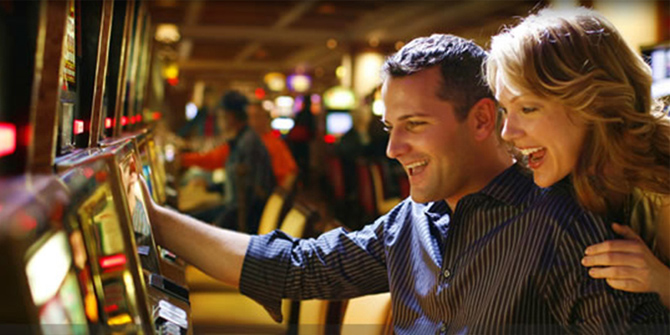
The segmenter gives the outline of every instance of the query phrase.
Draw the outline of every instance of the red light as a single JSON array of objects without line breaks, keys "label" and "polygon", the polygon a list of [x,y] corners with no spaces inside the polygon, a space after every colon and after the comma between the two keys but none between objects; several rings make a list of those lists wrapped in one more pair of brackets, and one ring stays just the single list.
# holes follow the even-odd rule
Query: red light
[{"label": "red light", "polygon": [[33,217],[29,215],[22,212],[19,217],[20,226],[26,231],[34,230],[37,226],[37,220]]},{"label": "red light", "polygon": [[174,86],[178,85],[179,81],[179,79],[177,78],[170,78],[168,79],[167,80],[168,84],[172,86]]},{"label": "red light", "polygon": [[0,157],[12,154],[16,149],[16,128],[13,124],[7,123],[0,123]]},{"label": "red light", "polygon": [[84,121],[80,120],[75,120],[74,123],[74,134],[76,135],[80,134],[84,132]]},{"label": "red light", "polygon": [[137,114],[136,116],[137,120],[138,123],[142,121],[142,116],[141,114]]},{"label": "red light", "polygon": [[110,118],[105,118],[105,127],[106,129],[110,129],[112,126],[112,119]]},{"label": "red light", "polygon": [[159,120],[162,116],[162,114],[160,112],[156,111],[154,112],[153,113],[153,119],[155,120]]},{"label": "red light", "polygon": [[121,122],[122,126],[124,126],[128,124],[128,118],[126,116],[122,116],[121,118]]},{"label": "red light", "polygon": [[120,307],[116,304],[111,304],[113,305],[109,305],[105,306],[105,312],[109,313],[112,312],[117,311],[119,308]]},{"label": "red light", "polygon": [[274,137],[279,138],[281,137],[281,133],[280,131],[275,129],[276,130],[272,130],[271,132]]},{"label": "red light", "polygon": [[95,172],[92,168],[88,167],[84,167],[82,170],[82,172],[87,179],[91,178],[94,174]]},{"label": "red light", "polygon": [[126,256],[123,254],[118,254],[116,255],[108,256],[100,258],[99,263],[100,261],[100,266],[104,269],[120,266],[125,264],[126,262]]},{"label": "red light", "polygon": [[257,99],[261,100],[265,97],[266,93],[262,88],[257,88],[254,93]]},{"label": "red light", "polygon": [[329,134],[324,136],[324,141],[329,144],[331,144],[335,143],[336,139],[335,136]]}]

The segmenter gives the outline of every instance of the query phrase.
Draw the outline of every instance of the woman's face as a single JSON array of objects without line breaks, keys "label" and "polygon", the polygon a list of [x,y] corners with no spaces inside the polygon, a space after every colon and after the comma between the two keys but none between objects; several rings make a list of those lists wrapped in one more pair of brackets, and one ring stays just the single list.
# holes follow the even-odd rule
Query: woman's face
[{"label": "woman's face", "polygon": [[535,183],[541,187],[548,187],[559,181],[571,173],[576,165],[583,146],[586,133],[586,126],[583,121],[576,116],[574,112],[557,101],[538,97],[534,95],[523,93],[516,95],[502,85],[498,85],[497,90],[498,94],[497,98],[501,105],[504,115],[502,135],[503,139],[513,144],[516,149],[528,158],[528,166],[532,169]]}]

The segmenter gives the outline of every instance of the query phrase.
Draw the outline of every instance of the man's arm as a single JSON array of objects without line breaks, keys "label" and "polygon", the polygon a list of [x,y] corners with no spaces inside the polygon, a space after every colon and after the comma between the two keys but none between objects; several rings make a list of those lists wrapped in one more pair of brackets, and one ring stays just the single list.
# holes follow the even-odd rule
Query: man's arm
[{"label": "man's arm", "polygon": [[172,210],[155,205],[149,194],[146,185],[143,180],[143,192],[157,244],[165,247],[209,275],[231,286],[239,287],[239,283],[245,254],[249,244],[250,236],[245,234],[226,230],[207,224]]}]

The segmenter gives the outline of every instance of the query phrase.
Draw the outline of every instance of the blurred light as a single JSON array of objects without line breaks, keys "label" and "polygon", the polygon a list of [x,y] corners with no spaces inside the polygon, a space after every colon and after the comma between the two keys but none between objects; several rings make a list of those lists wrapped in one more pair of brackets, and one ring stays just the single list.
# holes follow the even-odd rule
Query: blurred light
[{"label": "blurred light", "polygon": [[264,100],[261,104],[264,110],[270,111],[274,109],[275,105],[271,100]]},{"label": "blurred light", "polygon": [[152,115],[154,120],[158,120],[161,119],[162,115],[161,112],[157,111],[153,112]]},{"label": "blurred light", "polygon": [[168,84],[172,86],[175,86],[179,84],[179,79],[177,78],[171,78],[167,79]]},{"label": "blurred light", "polygon": [[294,100],[292,97],[288,96],[280,96],[276,98],[275,103],[277,107],[289,108],[293,106],[294,102]]},{"label": "blurred light", "polygon": [[399,50],[406,44],[402,41],[397,41],[395,44],[395,49],[398,50]]},{"label": "blurred light", "polygon": [[166,144],[165,147],[165,158],[167,162],[171,162],[174,161],[175,155],[175,149],[174,145],[170,144]]},{"label": "blurred light", "polygon": [[112,118],[107,117],[106,119],[105,117],[105,128],[108,129],[112,128]]},{"label": "blurred light", "polygon": [[0,123],[0,157],[12,154],[16,149],[16,128],[13,124],[7,123]]},{"label": "blurred light", "polygon": [[379,38],[375,37],[371,37],[368,42],[371,47],[375,47],[379,46],[380,40],[379,42]]},{"label": "blurred light", "polygon": [[287,81],[289,89],[301,93],[306,92],[311,86],[311,78],[308,76],[300,74],[295,74],[288,77]]},{"label": "blurred light", "polygon": [[337,40],[333,39],[335,38],[331,38],[329,39],[328,39],[326,44],[327,48],[331,49],[331,50],[336,48],[338,44]]},{"label": "blurred light", "polygon": [[345,75],[345,71],[346,71],[344,67],[342,66],[338,66],[336,69],[335,73],[337,78],[342,79]]},{"label": "blurred light", "polygon": [[138,124],[140,122],[142,122],[142,114],[137,114],[136,116]]},{"label": "blurred light", "polygon": [[337,138],[333,135],[329,134],[325,135],[324,136],[324,142],[331,144],[335,143],[336,139]]},{"label": "blurred light", "polygon": [[373,104],[372,105],[372,111],[374,115],[381,116],[384,114],[385,110],[385,106],[382,100],[374,100]]},{"label": "blurred light", "polygon": [[112,317],[109,318],[107,322],[110,326],[115,326],[120,325],[127,324],[132,322],[132,318],[126,313]]},{"label": "blurred light", "polygon": [[191,102],[190,102],[186,104],[185,110],[185,114],[186,120],[190,120],[189,121],[193,119],[197,116],[198,110],[198,109],[195,103]]},{"label": "blurred light", "polygon": [[272,128],[277,130],[284,134],[288,133],[288,131],[294,127],[295,123],[293,119],[284,117],[280,117],[273,120],[272,119],[271,126]]},{"label": "blurred light", "polygon": [[163,70],[163,74],[164,78],[168,79],[177,78],[179,75],[179,68],[177,64],[178,63],[172,63],[170,64],[165,66]]},{"label": "blurred light", "polygon": [[74,120],[73,131],[74,135],[76,135],[80,134],[84,132],[84,121],[82,120]]},{"label": "blurred light", "polygon": [[325,92],[323,97],[325,105],[327,109],[344,110],[349,110],[354,108],[356,99],[354,93],[349,89],[345,88],[341,86],[336,86],[329,89]]},{"label": "blurred light", "polygon": [[276,72],[272,72],[267,74],[264,76],[264,81],[270,90],[277,92],[282,91],[285,87],[286,83],[285,82],[285,77],[282,73]]},{"label": "blurred light", "polygon": [[72,259],[69,250],[68,241],[64,231],[60,231],[54,235],[36,251],[32,257],[28,260],[25,270],[34,304],[38,306],[43,304],[57,294],[59,289],[69,270]]},{"label": "blurred light", "polygon": [[264,89],[260,88],[256,88],[254,92],[255,97],[259,100],[263,100],[266,95],[266,93]]},{"label": "blurred light", "polygon": [[124,126],[128,124],[128,118],[126,116],[122,116],[121,119],[121,125]]},{"label": "blurred light", "polygon": [[106,269],[114,267],[117,267],[126,264],[126,256],[123,254],[116,254],[116,255],[101,257],[99,261],[100,265],[102,269]]},{"label": "blurred light", "polygon": [[181,36],[178,27],[174,24],[159,24],[156,28],[155,39],[160,42],[168,44],[176,42],[180,40]]}]

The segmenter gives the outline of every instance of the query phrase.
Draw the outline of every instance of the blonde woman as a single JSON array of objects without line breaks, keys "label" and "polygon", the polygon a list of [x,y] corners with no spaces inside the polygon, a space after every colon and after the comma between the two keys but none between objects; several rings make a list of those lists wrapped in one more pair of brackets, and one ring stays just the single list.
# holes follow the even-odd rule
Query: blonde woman
[{"label": "blonde woman", "polygon": [[654,292],[659,294],[665,306],[670,308],[670,240],[670,121],[661,111],[661,106],[652,99],[650,68],[635,51],[628,46],[614,26],[597,12],[583,8],[562,11],[545,9],[524,19],[520,24],[493,37],[486,69],[488,82],[499,101],[504,116],[502,137],[520,153],[533,173],[535,184],[546,188],[565,178],[570,178],[576,197],[582,206],[591,211],[605,216],[614,223],[611,228],[625,239],[608,241],[587,247],[582,263],[593,278],[604,278],[612,288],[633,292]]}]

